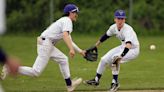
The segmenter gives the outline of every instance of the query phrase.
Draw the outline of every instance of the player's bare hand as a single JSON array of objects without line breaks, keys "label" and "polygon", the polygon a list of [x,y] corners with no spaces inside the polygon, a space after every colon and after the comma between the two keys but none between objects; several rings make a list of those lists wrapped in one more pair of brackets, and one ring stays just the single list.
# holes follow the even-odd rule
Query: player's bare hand
[{"label": "player's bare hand", "polygon": [[69,54],[71,58],[73,58],[75,54],[75,51],[74,50],[70,50]]},{"label": "player's bare hand", "polygon": [[86,52],[87,51],[83,50],[79,53],[84,57]]},{"label": "player's bare hand", "polygon": [[14,57],[10,58],[12,57],[8,58],[7,63],[6,61],[6,65],[10,74],[12,75],[16,75],[18,73],[18,69],[20,65],[20,63],[18,59],[16,58],[12,58]]}]

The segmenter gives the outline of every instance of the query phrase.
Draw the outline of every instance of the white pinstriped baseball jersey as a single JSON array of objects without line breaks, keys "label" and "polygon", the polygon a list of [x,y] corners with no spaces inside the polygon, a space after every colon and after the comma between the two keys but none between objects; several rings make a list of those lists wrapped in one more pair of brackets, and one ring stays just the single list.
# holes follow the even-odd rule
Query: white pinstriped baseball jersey
[{"label": "white pinstriped baseball jersey", "polygon": [[132,27],[125,23],[123,27],[122,27],[120,31],[118,29],[116,24],[111,25],[109,29],[107,30],[106,34],[109,36],[116,35],[116,37],[123,43],[121,44],[125,44],[128,40],[129,41],[132,43],[132,48],[138,47],[139,46],[139,42],[137,38],[136,34],[133,29]]},{"label": "white pinstriped baseball jersey", "polygon": [[63,35],[64,30],[65,31],[69,31],[70,34],[73,30],[73,25],[71,19],[68,17],[63,17],[59,19],[55,22],[50,25],[41,35],[41,37],[44,37],[49,38],[53,40],[57,41],[61,39],[62,39]]}]

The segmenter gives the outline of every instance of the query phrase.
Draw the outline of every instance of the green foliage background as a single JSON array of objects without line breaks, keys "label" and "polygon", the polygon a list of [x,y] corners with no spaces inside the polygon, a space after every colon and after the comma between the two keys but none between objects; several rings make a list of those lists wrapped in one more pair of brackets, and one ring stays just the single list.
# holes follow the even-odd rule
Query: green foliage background
[{"label": "green foliage background", "polygon": [[[108,28],[113,22],[113,14],[115,10],[119,9],[123,9],[125,10],[128,17],[129,17],[129,2],[130,0],[81,0],[52,0],[52,2],[49,0],[7,0],[7,23],[8,33],[23,32],[29,33],[34,32],[41,32],[50,25],[50,3],[53,3],[53,17],[54,21],[61,17],[63,13],[63,8],[65,4],[69,3],[73,3],[77,5],[79,7],[80,11],[78,20],[75,24],[74,28],[75,32],[86,33],[94,33],[94,34],[98,32],[101,33],[105,32]],[[132,23],[131,23],[135,30],[139,35],[151,34],[155,34],[159,35],[160,34],[164,34],[164,23],[162,22],[164,19],[164,9],[163,4],[164,6],[164,0],[133,0],[132,13],[133,17],[132,18]],[[127,21],[129,24],[129,20],[127,17]]]}]

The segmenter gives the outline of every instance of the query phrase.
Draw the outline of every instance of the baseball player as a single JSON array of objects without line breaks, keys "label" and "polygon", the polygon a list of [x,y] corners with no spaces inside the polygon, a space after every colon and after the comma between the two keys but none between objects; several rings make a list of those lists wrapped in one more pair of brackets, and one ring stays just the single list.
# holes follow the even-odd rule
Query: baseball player
[{"label": "baseball player", "polygon": [[[7,68],[10,74],[15,75],[17,74],[19,66],[20,66],[20,64],[17,59],[9,57],[2,49],[1,47],[0,50],[0,63],[1,65],[5,65]],[[2,88],[0,84],[0,92],[4,92],[3,88]]]},{"label": "baseball player", "polygon": [[85,55],[84,51],[82,50],[72,41],[71,34],[73,30],[73,21],[77,21],[75,20],[77,19],[79,10],[77,6],[73,4],[67,4],[64,8],[64,13],[63,17],[62,17],[55,22],[50,25],[37,39],[37,51],[38,55],[32,67],[22,66],[19,69],[19,73],[24,75],[31,76],[39,76],[45,68],[46,67],[49,60],[50,59],[57,62],[59,64],[60,70],[65,80],[67,87],[68,92],[70,92],[74,90],[82,81],[82,78],[79,78],[75,80],[71,80],[70,75],[70,71],[69,66],[68,57],[58,49],[55,47],[53,46],[57,44],[58,40],[59,42],[62,38],[64,40],[70,51],[69,52],[70,57],[73,58],[75,54],[75,50],[83,56]]},{"label": "baseball player", "polygon": [[[18,61],[14,58],[9,57],[2,49],[0,46],[0,65],[5,65],[6,67],[7,70],[8,68],[9,73],[13,75],[16,75],[18,71],[18,67],[20,66]],[[5,19],[5,3],[6,5],[5,0],[0,0],[0,35],[4,34],[5,30],[6,30]],[[1,85],[0,86],[0,92],[4,92],[4,91]]]},{"label": "baseball player", "polygon": [[5,8],[6,4],[6,0],[0,0],[0,36],[2,33],[3,35],[6,30],[6,24],[5,21],[6,23],[5,15],[6,17],[5,13],[5,10],[6,6]]},{"label": "baseball player", "polygon": [[109,65],[112,71],[113,78],[112,81],[110,91],[113,92],[118,91],[116,90],[120,87],[118,79],[118,76],[120,68],[120,63],[124,63],[133,59],[137,57],[139,53],[140,45],[139,47],[139,42],[137,36],[135,32],[131,26],[125,23],[126,17],[124,10],[116,10],[114,14],[114,18],[115,24],[111,25],[110,27],[104,35],[99,39],[95,45],[95,47],[97,47],[103,42],[107,39],[114,35],[121,41],[121,45],[118,46],[108,51],[101,59],[97,68],[97,72],[95,78],[92,78],[94,79],[84,81],[84,83],[91,85],[98,86],[99,84],[99,82],[106,65]]}]

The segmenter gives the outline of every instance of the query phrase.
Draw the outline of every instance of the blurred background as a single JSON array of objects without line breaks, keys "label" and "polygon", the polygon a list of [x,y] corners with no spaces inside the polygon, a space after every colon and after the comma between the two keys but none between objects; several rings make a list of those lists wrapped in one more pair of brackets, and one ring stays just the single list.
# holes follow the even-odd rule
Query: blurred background
[{"label": "blurred background", "polygon": [[[74,3],[79,7],[80,11],[78,20],[74,24],[74,30],[72,34],[73,39],[77,44],[80,48],[85,49],[95,44],[99,37],[107,31],[110,25],[114,23],[114,11],[118,9],[125,9],[127,17],[126,22],[132,26],[137,34],[140,42],[141,48],[139,57],[132,61],[136,62],[130,62],[121,66],[120,76],[119,77],[121,85],[120,90],[140,90],[145,89],[164,90],[164,73],[163,69],[164,61],[164,22],[163,24],[164,17],[164,0],[0,0],[0,33],[5,35],[0,36],[0,44],[5,50],[8,54],[13,55],[20,58],[22,65],[32,66],[35,60],[37,53],[36,38],[53,22],[60,18],[63,14],[63,10],[64,6],[68,3]],[[49,64],[42,75],[38,78],[30,78],[26,76],[21,76],[14,78],[8,78],[4,81],[0,81],[7,92],[65,92],[65,84],[62,77],[59,69],[58,64],[54,64],[53,62],[49,62]],[[85,60],[79,55],[77,54],[74,59],[70,59],[70,67],[72,78],[79,76],[83,78],[84,80],[92,78],[95,74],[96,69],[100,59],[105,53],[114,47],[118,46],[121,43],[114,37],[113,37],[102,44],[99,48],[99,57],[97,62],[90,63]],[[109,87],[112,77],[110,69],[106,69],[102,78],[101,85],[97,88],[92,88],[82,84],[76,89],[82,92],[102,91],[106,91]],[[69,51],[64,42],[59,43],[55,46],[68,56],[68,51]],[[155,46],[155,49],[148,48],[151,46]]]},{"label": "blurred background", "polygon": [[[32,34],[41,33],[46,28],[54,21],[61,17],[63,13],[63,9],[65,4],[69,3],[73,3],[77,5],[79,7],[80,11],[78,21],[76,22],[74,27],[75,33],[93,34],[97,34],[105,32],[113,22],[113,14],[115,10],[119,9],[123,9],[126,11],[127,17],[127,23],[133,26],[138,35],[163,35],[164,33],[164,22],[163,24],[164,16],[164,1],[162,0],[100,0],[67,0],[19,0],[21,1],[15,0],[6,0],[6,17],[7,33],[11,34],[28,33],[34,33]],[[3,1],[5,0],[0,0]]]}]

